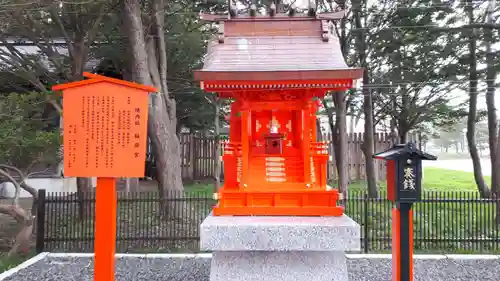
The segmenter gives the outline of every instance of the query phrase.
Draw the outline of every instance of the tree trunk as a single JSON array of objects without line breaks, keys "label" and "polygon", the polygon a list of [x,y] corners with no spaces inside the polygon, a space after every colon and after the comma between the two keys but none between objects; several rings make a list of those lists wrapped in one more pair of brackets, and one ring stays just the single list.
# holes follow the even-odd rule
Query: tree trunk
[{"label": "tree trunk", "polygon": [[[496,199],[496,216],[495,218],[496,224],[500,224],[500,190],[497,189],[493,194],[494,195],[493,198]],[[500,161],[497,161],[496,162],[496,166],[491,168],[495,171],[500,171]],[[498,129],[497,144],[497,148],[500,147],[500,126]],[[498,159],[500,160],[500,149],[497,149],[496,152],[496,159]]]},{"label": "tree trunk", "polygon": [[[368,195],[370,198],[374,198],[378,196],[375,168],[373,156],[374,152],[374,132],[373,109],[373,105],[371,93],[368,87],[370,81],[366,59],[366,39],[363,32],[358,32],[356,39],[356,48],[359,55],[360,63],[361,67],[365,68],[363,75],[363,109],[365,122],[364,123],[363,145],[362,148],[365,158],[365,169],[368,191]],[[360,30],[364,30],[361,21],[362,0],[357,0],[352,2],[353,8],[353,14],[356,28]]]},{"label": "tree trunk", "polygon": [[349,116],[350,123],[349,124],[349,131],[347,132],[351,133],[354,133],[355,131],[354,116]]},{"label": "tree trunk", "polygon": [[[484,31],[485,40],[487,45],[486,50],[486,62],[487,66],[486,73],[486,84],[487,82],[486,98],[488,126],[488,136],[491,166],[491,192],[494,194],[500,192],[500,173],[497,172],[496,168],[500,159],[497,158],[497,153],[498,123],[495,102],[495,82],[496,78],[495,59],[495,52],[492,50],[493,32],[492,28],[485,28]],[[494,9],[494,3],[496,2],[490,0],[490,4],[487,13],[487,23],[491,25]]]},{"label": "tree trunk", "polygon": [[[71,70],[71,80],[76,81],[82,79],[83,75],[85,60],[86,62],[87,53],[84,48],[85,42],[84,35],[80,33],[75,35],[73,42],[69,41],[70,43]],[[83,220],[89,218],[90,214],[91,214],[88,200],[89,200],[91,192],[93,191],[91,182],[91,178],[76,178],[77,195],[78,205],[78,219]],[[62,131],[64,119],[63,121],[61,116],[61,133]]]},{"label": "tree trunk", "polygon": [[[68,49],[70,58],[70,65],[71,75],[70,79],[74,81],[82,80],[85,64],[87,61],[89,49],[85,41],[92,40],[94,36],[88,34],[93,30],[80,30],[79,32],[75,32],[72,37],[65,38],[69,45]],[[90,201],[89,203],[90,194],[93,190],[92,182],[91,178],[76,178],[77,186],[78,214],[79,220],[87,219],[90,214]],[[103,18],[99,17],[96,21],[100,21]],[[89,41],[88,45],[90,45]]]},{"label": "tree trunk", "polygon": [[214,100],[215,114],[214,120],[215,134],[215,152],[214,159],[215,163],[214,180],[214,193],[215,193],[219,190],[221,183],[220,179],[221,171],[221,156],[220,133],[220,107],[221,103],[219,98],[218,97],[214,97],[213,102]]},{"label": "tree trunk", "polygon": [[407,93],[403,92],[402,95],[402,108],[399,115],[398,129],[399,139],[399,143],[404,144],[408,141],[408,134],[409,130],[408,119],[408,114],[410,105],[409,98]]},{"label": "tree trunk", "polygon": [[344,199],[348,199],[348,185],[349,181],[348,164],[348,138],[346,117],[346,113],[347,109],[346,107],[345,92],[338,92],[333,94],[336,102],[336,121],[335,121],[337,129],[338,151],[338,157],[337,168],[339,176],[338,179],[338,185],[339,191],[343,193]]},{"label": "tree trunk", "polygon": [[77,189],[78,211],[78,218],[81,220],[87,219],[91,213],[90,210],[90,204],[89,200],[93,190],[90,178],[78,178],[76,179],[77,183]]},{"label": "tree trunk", "polygon": [[150,99],[148,115],[148,135],[151,140],[156,161],[161,207],[163,216],[167,214],[166,198],[170,190],[179,192],[183,190],[180,160],[180,146],[176,131],[175,101],[169,95],[166,83],[166,50],[163,25],[164,15],[159,8],[160,2],[156,1],[151,16],[153,23],[149,25],[156,34],[146,37],[141,17],[140,0],[123,0],[123,16],[126,34],[131,47],[132,69],[132,76],[135,81],[148,85],[153,84],[159,92],[150,94]]},{"label": "tree trunk", "polygon": [[[474,178],[480,194],[484,198],[490,197],[490,191],[484,180],[476,142],[475,130],[476,132],[477,110],[478,82],[476,50],[477,46],[475,31],[474,29],[468,29],[469,37],[469,44],[468,42],[470,56],[469,63],[469,109],[467,123],[467,140],[469,151],[473,164]],[[468,11],[469,23],[473,25],[474,19],[472,0],[466,0],[466,10]]]},{"label": "tree trunk", "polygon": [[[322,102],[326,112],[327,112],[328,122],[330,129],[330,133],[333,150],[333,158],[335,162],[335,167],[337,167],[338,166],[340,162],[339,157],[338,134],[334,116],[334,109],[328,106],[327,100],[323,99]],[[338,173],[338,168],[336,168],[336,169]]]},{"label": "tree trunk", "polygon": [[[397,144],[398,142],[397,122],[394,116],[397,116],[396,113],[392,113],[390,123],[390,132],[389,136],[392,145]],[[390,100],[391,98],[391,109],[393,112],[397,110],[397,103],[395,95],[391,95]]]},{"label": "tree trunk", "polygon": [[16,236],[14,240],[14,244],[10,250],[7,255],[9,257],[19,253],[21,250],[26,253],[30,252],[29,251],[30,243],[33,231],[33,220],[27,212],[18,205],[8,205],[0,204],[0,213],[9,215],[15,219],[21,226],[21,230]]},{"label": "tree trunk", "polygon": [[[485,40],[487,44],[486,56],[487,70],[486,76],[487,82],[486,100],[487,106],[489,141],[491,168],[491,189],[492,197],[497,200],[496,204],[496,211],[495,220],[496,224],[500,224],[500,203],[497,199],[500,199],[500,174],[498,173],[500,166],[500,156],[498,142],[499,144],[500,132],[498,128],[498,122],[495,104],[495,81],[497,75],[495,65],[495,54],[492,49],[493,39],[493,29],[489,27],[485,29]],[[487,24],[493,24],[493,15],[495,8],[495,0],[489,0],[489,4],[487,12]]]},{"label": "tree trunk", "polygon": [[[363,145],[363,150],[365,157],[365,168],[367,184],[368,192],[368,197],[375,198],[378,194],[378,190],[377,186],[375,166],[373,157],[374,153],[374,138],[373,115],[373,105],[371,93],[368,88],[364,87],[363,89],[364,101],[363,105],[365,120],[364,128]],[[363,77],[363,85],[368,85],[369,82],[368,71],[366,68]]]},{"label": "tree trunk", "polygon": [[316,127],[317,141],[323,141],[323,134],[321,126],[321,121],[319,117],[317,118],[316,119]]},{"label": "tree trunk", "polygon": [[[33,225],[36,212],[36,204],[32,204],[32,210],[31,214],[19,206],[19,195],[22,188],[33,196],[33,203],[38,202],[38,195],[37,190],[25,183],[26,178],[21,170],[15,167],[4,164],[0,164],[0,174],[8,179],[13,184],[16,189],[15,195],[12,204],[9,205],[5,204],[0,204],[0,213],[8,215],[15,219],[21,226],[21,230],[15,237],[13,246],[7,255],[9,257],[20,252],[21,249],[25,253],[29,252],[30,245],[33,229]],[[20,180],[18,182],[11,174],[12,171],[18,174]]]}]

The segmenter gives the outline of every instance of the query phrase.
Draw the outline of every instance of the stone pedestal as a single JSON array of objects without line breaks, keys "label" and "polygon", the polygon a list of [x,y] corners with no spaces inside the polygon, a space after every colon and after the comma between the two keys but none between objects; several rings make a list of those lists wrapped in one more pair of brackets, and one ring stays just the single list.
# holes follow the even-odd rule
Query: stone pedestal
[{"label": "stone pedestal", "polygon": [[210,281],[348,281],[345,251],[360,251],[360,226],[347,216],[337,217],[311,217],[229,216],[215,216],[209,215],[201,225],[201,249],[213,252]]}]

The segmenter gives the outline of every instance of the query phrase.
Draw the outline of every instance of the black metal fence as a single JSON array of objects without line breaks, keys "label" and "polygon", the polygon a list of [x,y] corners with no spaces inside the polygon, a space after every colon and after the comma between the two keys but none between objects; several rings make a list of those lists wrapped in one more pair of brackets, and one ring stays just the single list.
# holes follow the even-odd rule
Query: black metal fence
[{"label": "black metal fence", "polygon": [[[209,213],[214,202],[209,192],[193,192],[171,193],[164,199],[165,204],[160,207],[160,199],[157,193],[142,193],[119,194],[117,217],[117,252],[199,252],[199,225]],[[422,202],[414,204],[414,242],[415,252],[428,253],[496,253],[500,251],[500,227],[496,220],[500,210],[495,205],[500,204],[500,200],[483,199],[475,192],[424,192]],[[94,194],[90,194],[79,200],[73,195],[40,192],[37,219],[37,251],[70,252],[92,252],[94,235]],[[379,198],[368,198],[364,192],[351,191],[349,199],[342,201],[346,209],[346,214],[360,224],[362,248],[364,252],[389,252],[391,248],[391,211],[393,203],[385,199],[385,194],[380,194]]]}]

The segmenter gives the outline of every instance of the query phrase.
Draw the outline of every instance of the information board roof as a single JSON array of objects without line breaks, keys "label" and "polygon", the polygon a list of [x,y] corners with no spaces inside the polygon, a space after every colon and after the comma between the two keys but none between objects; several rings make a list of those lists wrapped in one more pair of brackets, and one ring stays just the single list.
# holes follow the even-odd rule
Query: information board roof
[{"label": "information board roof", "polygon": [[129,87],[148,92],[157,92],[156,88],[150,86],[138,84],[136,83],[108,77],[96,74],[94,74],[87,72],[83,72],[83,76],[90,79],[79,81],[62,84],[52,86],[53,91],[63,90],[71,88],[79,87],[96,83],[106,82],[110,83]]},{"label": "information board roof", "polygon": [[423,160],[435,160],[438,158],[435,156],[422,151],[416,147],[414,143],[410,142],[406,144],[396,144],[391,148],[385,151],[377,153],[372,158],[387,160],[393,160],[405,157],[416,157]]}]

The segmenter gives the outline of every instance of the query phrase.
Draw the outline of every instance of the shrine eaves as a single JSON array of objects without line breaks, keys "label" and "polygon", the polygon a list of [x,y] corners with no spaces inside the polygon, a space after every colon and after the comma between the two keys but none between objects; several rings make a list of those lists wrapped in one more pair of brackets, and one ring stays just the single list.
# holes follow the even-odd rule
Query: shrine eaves
[{"label": "shrine eaves", "polygon": [[[295,81],[345,79],[349,80],[361,78],[363,70],[359,68],[349,68],[345,62],[340,47],[339,39],[333,32],[332,21],[339,20],[344,16],[344,12],[327,13],[287,14],[274,13],[270,10],[266,15],[252,14],[245,15],[223,16],[207,14],[200,15],[202,20],[212,21],[218,24],[218,34],[209,44],[203,68],[195,72],[195,78],[201,82],[201,87],[208,91],[218,92],[217,90],[227,88],[248,88],[263,87],[267,88],[278,87],[282,81]],[[306,86],[311,87],[334,89],[343,85],[312,85]],[[279,83],[263,86],[254,81],[274,81]],[[227,83],[214,84],[223,81]]]}]

